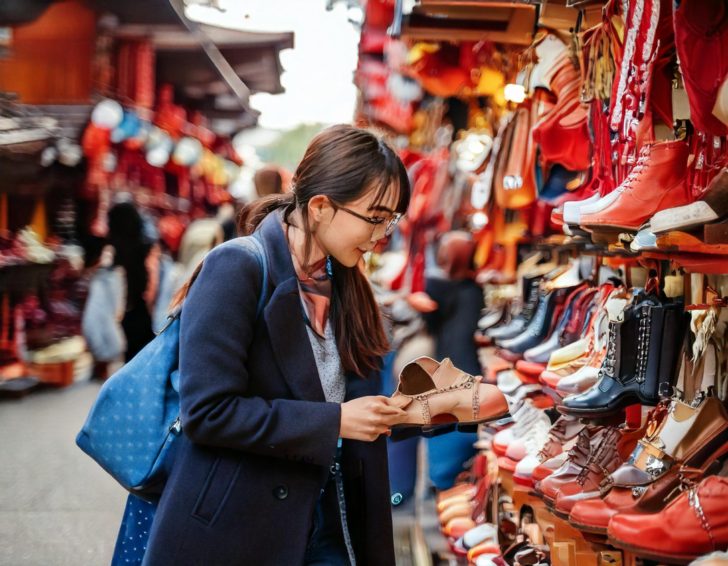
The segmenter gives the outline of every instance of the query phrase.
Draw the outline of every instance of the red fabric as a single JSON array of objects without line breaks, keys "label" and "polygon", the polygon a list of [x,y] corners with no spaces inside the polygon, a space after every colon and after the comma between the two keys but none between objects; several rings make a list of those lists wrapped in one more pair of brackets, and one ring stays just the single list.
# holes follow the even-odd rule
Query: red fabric
[{"label": "red fabric", "polygon": [[587,116],[587,107],[579,101],[580,76],[572,62],[566,58],[552,80],[550,87],[557,98],[557,102],[548,114],[540,120],[532,130],[533,140],[540,145],[542,159],[545,165],[559,163],[571,171],[587,170],[591,164],[591,142],[589,134]]},{"label": "red fabric", "polygon": [[712,115],[712,109],[715,103],[718,90],[728,74],[728,9],[722,0],[702,0],[698,2],[683,1],[674,16],[675,42],[680,61],[685,87],[689,97],[691,120],[698,130],[718,136],[725,136],[728,132],[728,127]]},{"label": "red fabric", "polygon": [[385,30],[392,24],[394,13],[394,0],[366,0],[365,13],[365,24],[366,28]]}]

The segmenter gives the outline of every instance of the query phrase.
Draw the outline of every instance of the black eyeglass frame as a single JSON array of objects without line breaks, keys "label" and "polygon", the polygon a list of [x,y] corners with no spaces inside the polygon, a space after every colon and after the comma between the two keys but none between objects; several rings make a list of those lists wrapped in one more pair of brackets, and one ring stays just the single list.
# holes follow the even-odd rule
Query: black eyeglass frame
[{"label": "black eyeglass frame", "polygon": [[[379,226],[385,222],[387,222],[387,220],[383,218],[375,218],[366,216],[334,202],[330,200],[333,207],[338,210],[339,209],[344,211],[355,217],[360,219],[374,226]],[[393,213],[392,217],[388,222],[383,237],[390,237],[403,215],[400,213]]]}]

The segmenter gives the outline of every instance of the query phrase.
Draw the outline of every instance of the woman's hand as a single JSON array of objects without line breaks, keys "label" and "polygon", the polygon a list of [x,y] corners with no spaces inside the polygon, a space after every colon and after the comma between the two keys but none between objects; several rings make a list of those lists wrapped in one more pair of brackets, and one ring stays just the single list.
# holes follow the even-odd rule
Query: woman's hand
[{"label": "woman's hand", "polygon": [[390,435],[392,426],[404,421],[407,413],[392,402],[390,398],[383,396],[366,396],[343,403],[341,407],[340,438],[365,441],[373,441],[383,434]]}]

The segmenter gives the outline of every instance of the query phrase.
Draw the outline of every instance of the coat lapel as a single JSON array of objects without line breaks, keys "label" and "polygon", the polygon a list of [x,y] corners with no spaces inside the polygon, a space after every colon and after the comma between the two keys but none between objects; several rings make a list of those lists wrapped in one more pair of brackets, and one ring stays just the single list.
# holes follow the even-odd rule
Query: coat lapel
[{"label": "coat lapel", "polygon": [[277,363],[291,390],[297,398],[313,401],[325,401],[313,352],[302,314],[302,307],[297,284],[294,277],[277,286],[264,312],[264,319],[268,327],[269,337]]},{"label": "coat lapel", "polygon": [[281,224],[281,214],[270,214],[261,224],[259,231],[266,253],[270,275],[270,281],[273,289],[264,311],[264,318],[277,364],[295,397],[303,400],[316,401],[325,401],[316,363],[304,320],[297,279],[284,233]]}]

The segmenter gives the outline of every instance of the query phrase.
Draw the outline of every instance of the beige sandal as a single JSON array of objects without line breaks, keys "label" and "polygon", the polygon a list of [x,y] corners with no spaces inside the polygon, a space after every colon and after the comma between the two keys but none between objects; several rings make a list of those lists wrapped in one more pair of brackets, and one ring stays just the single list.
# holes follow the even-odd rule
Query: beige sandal
[{"label": "beige sandal", "polygon": [[508,414],[508,405],[503,394],[496,386],[484,383],[475,377],[458,370],[447,357],[442,363],[426,357],[421,357],[407,364],[401,373],[398,388],[392,399],[408,413],[407,420],[399,426],[426,426],[456,423],[463,424],[473,424],[500,419]]}]

